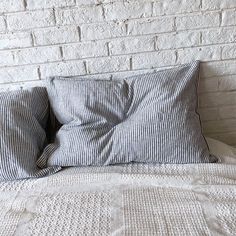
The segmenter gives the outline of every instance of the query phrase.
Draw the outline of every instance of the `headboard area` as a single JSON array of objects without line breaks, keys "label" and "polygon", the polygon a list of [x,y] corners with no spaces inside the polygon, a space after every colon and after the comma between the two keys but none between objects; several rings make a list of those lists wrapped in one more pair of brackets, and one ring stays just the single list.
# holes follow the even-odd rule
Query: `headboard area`
[{"label": "headboard area", "polygon": [[46,77],[55,75],[92,77],[99,78],[112,78],[152,71],[158,68],[170,67],[196,60],[201,60],[201,75],[199,93],[199,107],[204,133],[208,136],[216,138],[229,144],[236,145],[236,1],[232,0],[50,0],[9,0],[0,2],[0,90],[9,90],[24,87],[41,85]]}]

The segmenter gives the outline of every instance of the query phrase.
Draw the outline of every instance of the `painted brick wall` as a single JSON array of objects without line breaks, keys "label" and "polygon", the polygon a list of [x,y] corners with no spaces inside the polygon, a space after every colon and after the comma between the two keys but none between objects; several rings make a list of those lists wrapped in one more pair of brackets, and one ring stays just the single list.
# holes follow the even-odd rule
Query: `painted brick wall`
[{"label": "painted brick wall", "polygon": [[88,78],[93,77],[106,78],[126,76],[131,74],[149,71],[162,67],[167,67],[199,59],[203,61],[201,66],[200,97],[200,113],[205,134],[219,139],[236,146],[236,0],[125,0],[6,0],[0,2],[0,90],[5,90],[28,86],[41,85],[45,77],[53,75],[80,75]]}]

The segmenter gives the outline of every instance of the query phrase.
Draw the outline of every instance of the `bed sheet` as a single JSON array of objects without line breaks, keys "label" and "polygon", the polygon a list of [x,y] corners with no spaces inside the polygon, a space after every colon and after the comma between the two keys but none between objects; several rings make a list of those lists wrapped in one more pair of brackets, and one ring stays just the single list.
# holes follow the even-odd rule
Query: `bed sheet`
[{"label": "bed sheet", "polygon": [[6,182],[0,182],[0,235],[8,236],[13,235],[21,236],[30,235],[66,236],[71,235],[138,235],[142,236],[161,235],[185,235],[189,236],[196,235],[236,235],[236,164],[235,149],[223,145],[225,149],[219,148],[219,143],[209,139],[211,151],[221,155],[221,163],[205,164],[173,165],[157,165],[135,164],[100,167],[68,168],[54,175],[45,178]]}]

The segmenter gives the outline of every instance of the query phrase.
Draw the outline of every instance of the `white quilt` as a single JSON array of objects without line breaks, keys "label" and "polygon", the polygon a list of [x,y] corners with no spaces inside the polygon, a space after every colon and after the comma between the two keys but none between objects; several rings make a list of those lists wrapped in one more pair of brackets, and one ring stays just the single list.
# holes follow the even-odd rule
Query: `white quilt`
[{"label": "white quilt", "polygon": [[0,183],[0,236],[7,236],[14,235],[25,236],[29,235],[36,236],[43,236],[104,235],[138,235],[142,236],[163,235],[191,236],[196,235],[204,236],[209,235],[236,235],[236,166],[231,159],[230,163],[182,165],[164,165],[158,166],[137,164],[131,165],[90,168],[69,168],[47,178]]}]

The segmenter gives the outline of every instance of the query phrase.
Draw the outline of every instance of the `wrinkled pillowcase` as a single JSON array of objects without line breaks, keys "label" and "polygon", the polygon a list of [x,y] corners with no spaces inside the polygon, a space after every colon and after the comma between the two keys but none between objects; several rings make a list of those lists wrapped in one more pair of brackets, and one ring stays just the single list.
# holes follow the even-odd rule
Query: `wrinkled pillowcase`
[{"label": "wrinkled pillowcase", "polygon": [[118,81],[87,80],[58,77],[49,79],[47,87],[52,108],[57,118],[62,125],[56,136],[55,142],[47,146],[38,163],[41,167],[47,165],[72,166],[105,165],[120,163],[140,162],[147,163],[206,163],[216,160],[211,158],[206,142],[202,134],[199,117],[196,112],[197,104],[197,86],[199,61],[172,69],[165,70],[150,74],[145,74],[131,77]]},{"label": "wrinkled pillowcase", "polygon": [[44,169],[37,168],[36,162],[43,150],[46,144],[46,135],[45,131],[48,115],[48,100],[46,88],[39,87],[20,91],[4,92],[0,93],[0,169],[0,180],[11,180],[35,177],[42,177],[53,173],[60,169],[59,167],[51,167]]}]

